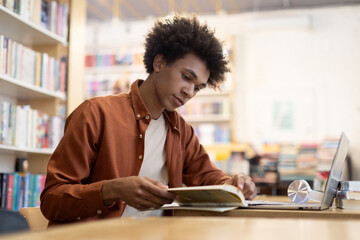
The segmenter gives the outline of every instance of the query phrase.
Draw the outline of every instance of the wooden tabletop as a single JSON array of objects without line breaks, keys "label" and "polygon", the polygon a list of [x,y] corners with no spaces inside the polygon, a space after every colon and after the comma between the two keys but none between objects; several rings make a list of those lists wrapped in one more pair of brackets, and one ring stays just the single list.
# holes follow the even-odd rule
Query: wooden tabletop
[{"label": "wooden tabletop", "polygon": [[[314,218],[337,219],[360,219],[360,210],[349,210],[336,208],[334,206],[327,210],[317,211],[319,210],[283,210],[261,209],[237,209],[222,213],[216,212],[203,211],[183,210],[178,210],[174,211],[175,216],[220,216],[243,217],[253,217],[276,218]],[[273,201],[286,202],[291,202],[287,196],[258,196],[255,200]]]},{"label": "wooden tabletop", "polygon": [[75,239],[80,240],[105,239],[136,239],[149,240],[154,239],[158,240],[199,239],[215,240],[222,239],[245,239],[249,240],[254,239],[300,240],[309,239],[339,239],[346,240],[359,239],[359,234],[360,220],[298,219],[294,218],[286,219],[252,218],[196,217],[155,217],[150,218],[118,218],[96,221],[85,223],[77,223],[66,226],[56,227],[41,232],[25,233],[0,237],[0,239],[15,240],[15,239],[28,240],[54,240]]},{"label": "wooden tabletop", "polygon": [[356,219],[360,220],[360,210],[348,210],[331,208],[331,209],[319,211],[311,210],[282,210],[260,209],[237,209],[226,212],[221,213],[217,212],[204,211],[182,210],[178,210],[174,211],[174,216],[216,216],[244,217],[251,217],[260,218],[258,217],[267,218],[294,218],[331,219]]}]

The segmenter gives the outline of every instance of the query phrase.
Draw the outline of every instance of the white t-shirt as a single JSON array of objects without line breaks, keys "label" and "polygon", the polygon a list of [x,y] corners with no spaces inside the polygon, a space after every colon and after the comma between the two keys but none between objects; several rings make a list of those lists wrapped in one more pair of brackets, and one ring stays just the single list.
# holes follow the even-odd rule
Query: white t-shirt
[{"label": "white t-shirt", "polygon": [[[143,162],[140,169],[139,176],[145,176],[160,182],[165,185],[169,184],[168,183],[168,174],[166,162],[165,144],[168,127],[164,120],[164,116],[162,115],[156,120],[152,119],[145,133],[145,145]],[[137,216],[162,216],[162,210],[144,211],[139,211],[132,207],[127,205],[122,216],[122,217]]]}]

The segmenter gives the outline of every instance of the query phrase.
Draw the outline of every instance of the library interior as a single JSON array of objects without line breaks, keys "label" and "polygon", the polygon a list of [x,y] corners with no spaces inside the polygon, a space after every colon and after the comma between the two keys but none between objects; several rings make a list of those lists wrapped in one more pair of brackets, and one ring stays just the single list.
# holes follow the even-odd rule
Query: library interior
[{"label": "library interior", "polygon": [[[247,239],[259,239],[269,237],[302,239],[306,237],[358,239],[356,228],[360,223],[360,0],[245,0],[0,0],[0,239],[111,239],[116,237],[131,239],[237,239],[242,236]],[[230,70],[216,89],[208,87],[198,92],[191,100],[174,111],[185,120],[206,153],[209,164],[229,176],[245,173],[255,182],[257,195],[253,201],[291,203],[289,186],[300,179],[302,188],[297,185],[296,194],[307,197],[310,203],[316,203],[315,193],[329,193],[331,181],[336,181],[336,188],[331,190],[331,207],[319,211],[302,209],[247,208],[247,200],[241,199],[240,208],[216,210],[213,202],[197,208],[168,208],[162,217],[154,217],[140,211],[133,217],[106,217],[103,208],[114,208],[105,204],[100,210],[94,211],[97,221],[84,221],[78,217],[79,223],[67,224],[61,227],[52,226],[40,208],[43,191],[48,178],[49,160],[64,153],[56,150],[64,135],[64,130],[70,124],[66,120],[83,102],[108,96],[131,94],[138,79],[146,80],[150,74],[144,64],[146,37],[156,20],[175,15],[188,18],[196,17],[200,23],[206,25],[222,44],[222,54]],[[348,151],[340,148],[340,139],[345,133],[349,141]],[[88,175],[78,185],[91,185],[98,178]],[[183,148],[179,157],[189,158],[189,149]],[[115,205],[126,210],[125,201],[118,200]],[[346,151],[340,166],[334,164],[336,157],[341,158]],[[218,188],[216,194],[231,194]],[[87,168],[95,168],[96,157]],[[212,199],[211,192],[206,192],[207,200]],[[188,178],[185,166],[182,179]],[[65,165],[54,162],[51,167]],[[89,204],[82,198],[79,204]],[[104,178],[97,181],[110,179],[103,173]],[[182,188],[189,188],[183,181]]]}]

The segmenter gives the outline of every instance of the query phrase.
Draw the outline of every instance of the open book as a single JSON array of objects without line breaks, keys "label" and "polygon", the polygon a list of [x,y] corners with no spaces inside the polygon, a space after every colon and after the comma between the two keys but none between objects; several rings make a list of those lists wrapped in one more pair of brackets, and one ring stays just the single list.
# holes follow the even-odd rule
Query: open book
[{"label": "open book", "polygon": [[237,187],[230,185],[211,185],[207,186],[184,187],[178,188],[169,188],[168,191],[177,194],[178,196],[177,200],[171,204],[164,205],[161,209],[174,209],[195,210],[214,211],[218,212],[222,212],[231,210],[235,209],[239,207],[246,207],[247,203],[242,193]]}]

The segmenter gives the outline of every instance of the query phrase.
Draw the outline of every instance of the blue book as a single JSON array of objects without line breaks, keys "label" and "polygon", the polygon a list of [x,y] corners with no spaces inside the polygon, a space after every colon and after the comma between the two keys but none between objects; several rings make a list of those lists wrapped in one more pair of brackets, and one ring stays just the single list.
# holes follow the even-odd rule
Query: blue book
[{"label": "blue book", "polygon": [[39,195],[40,190],[40,186],[39,182],[40,176],[41,175],[37,174],[34,177],[34,184],[33,201],[32,206],[35,207],[37,207]]},{"label": "blue book", "polygon": [[29,196],[29,203],[28,207],[34,207],[33,202],[34,195],[35,183],[35,175],[31,174],[30,177],[30,181]]},{"label": "blue book", "polygon": [[16,211],[20,211],[18,210],[23,207],[24,197],[25,180],[24,173],[18,173],[17,189],[16,202]]},{"label": "blue book", "polygon": [[29,177],[31,177],[30,173],[26,172],[28,173],[25,173],[25,180],[24,197],[24,202],[23,207],[30,207],[29,204],[30,188],[30,184],[31,178]]}]

